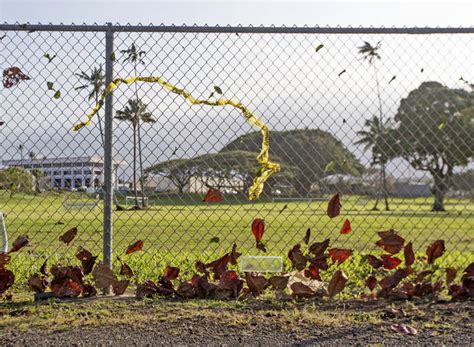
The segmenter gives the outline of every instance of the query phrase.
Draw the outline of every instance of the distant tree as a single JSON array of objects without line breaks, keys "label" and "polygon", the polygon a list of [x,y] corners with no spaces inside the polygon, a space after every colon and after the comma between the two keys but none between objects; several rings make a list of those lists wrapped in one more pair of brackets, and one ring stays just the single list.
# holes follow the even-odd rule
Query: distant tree
[{"label": "distant tree", "polygon": [[177,188],[179,193],[183,193],[184,189],[190,182],[191,178],[196,174],[196,170],[191,160],[187,159],[175,159],[162,162],[151,166],[145,169],[144,171],[147,176],[149,174],[161,176],[169,179]]},{"label": "distant tree", "polygon": [[10,193],[11,198],[17,192],[33,193],[33,178],[31,174],[27,171],[21,168],[12,167],[10,168],[0,170],[0,189],[8,190]]},{"label": "distant tree", "polygon": [[[94,99],[95,103],[97,104],[99,100],[99,96],[101,93],[105,83],[105,76],[102,69],[102,65],[99,65],[99,67],[94,67],[89,74],[83,71],[75,74],[77,76],[86,83],[76,87],[75,86],[75,90],[80,90],[89,88],[89,93],[88,100]],[[101,117],[99,112],[97,112],[98,121],[100,134],[103,147],[104,141],[104,134],[103,134]]]},{"label": "distant tree", "polygon": [[[293,184],[299,196],[306,196],[310,193],[312,184],[317,182],[326,175],[337,173],[345,173],[357,176],[363,171],[363,167],[353,154],[346,149],[342,143],[329,133],[318,129],[295,129],[297,130],[279,131],[270,131],[269,137],[270,149],[270,158],[277,157],[282,161],[282,169],[286,165],[295,169],[290,171],[294,172]],[[261,136],[260,132],[253,132],[241,136],[226,145],[220,152],[224,152],[240,150],[251,152],[255,155],[259,153],[261,145]],[[330,172],[327,172],[327,165],[332,163]]]},{"label": "distant tree", "polygon": [[31,160],[35,159],[37,155],[36,154],[34,151],[30,151],[28,154],[28,155],[30,159]]},{"label": "distant tree", "polygon": [[[137,181],[136,177],[137,169],[136,171],[137,155],[137,135],[139,143],[141,140],[140,135],[137,131],[141,123],[152,123],[156,122],[151,113],[147,111],[147,105],[140,100],[136,99],[130,99],[124,109],[116,112],[115,118],[119,120],[128,122],[132,125],[133,131],[133,179],[135,202],[135,206],[139,206],[138,201]],[[140,182],[142,198],[142,207],[145,207],[144,190],[144,179],[143,170],[140,164]]]},{"label": "distant tree", "polygon": [[424,82],[416,89],[410,92],[406,98],[402,99],[395,118],[398,123],[398,127],[395,131],[397,140],[397,150],[400,156],[409,162],[413,168],[429,172],[432,176],[434,182],[432,190],[435,199],[432,209],[434,211],[444,211],[444,196],[451,185],[455,167],[467,165],[474,155],[474,94],[462,89],[451,89],[437,82]]}]

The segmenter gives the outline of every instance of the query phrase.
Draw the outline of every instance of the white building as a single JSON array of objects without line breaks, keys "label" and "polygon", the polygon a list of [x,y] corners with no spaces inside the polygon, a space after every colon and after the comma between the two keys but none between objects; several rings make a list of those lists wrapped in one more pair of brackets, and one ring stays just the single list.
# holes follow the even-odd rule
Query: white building
[{"label": "white building", "polygon": [[[97,188],[101,186],[104,180],[103,167],[104,163],[103,159],[97,156],[89,157],[70,157],[56,158],[9,160],[2,161],[3,166],[8,167],[19,167],[29,171],[36,169],[42,171],[49,180],[51,188],[67,189],[70,190],[74,189]],[[114,186],[117,188],[118,183],[117,172],[119,166],[127,163],[120,161],[114,160],[113,177]]]}]

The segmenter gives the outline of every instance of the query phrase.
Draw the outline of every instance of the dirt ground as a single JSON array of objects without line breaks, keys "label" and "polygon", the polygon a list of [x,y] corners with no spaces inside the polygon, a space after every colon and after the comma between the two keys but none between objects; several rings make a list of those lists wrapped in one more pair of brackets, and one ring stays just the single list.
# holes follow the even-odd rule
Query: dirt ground
[{"label": "dirt ground", "polygon": [[[133,298],[99,298],[94,300],[58,301],[34,303],[29,300],[0,304],[0,338],[3,345],[61,344],[146,345],[173,344],[192,345],[345,345],[350,344],[373,345],[411,345],[415,344],[438,345],[474,345],[474,302],[455,303],[422,301],[417,302],[355,301],[312,301],[279,303],[272,300],[251,300],[247,302],[230,302],[193,300],[185,302],[158,299],[139,301]],[[392,331],[391,324],[407,324],[418,329],[417,335],[407,335]]]}]

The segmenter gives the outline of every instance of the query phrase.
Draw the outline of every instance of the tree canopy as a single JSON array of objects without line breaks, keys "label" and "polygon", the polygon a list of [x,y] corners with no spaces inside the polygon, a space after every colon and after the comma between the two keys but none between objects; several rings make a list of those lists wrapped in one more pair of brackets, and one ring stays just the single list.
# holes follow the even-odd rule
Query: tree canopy
[{"label": "tree canopy", "polygon": [[[300,195],[305,196],[310,192],[311,184],[316,182],[328,174],[343,173],[354,175],[360,175],[364,168],[351,152],[348,151],[342,143],[329,133],[318,129],[298,129],[286,131],[270,131],[269,137],[270,147],[270,158],[280,158],[275,161],[280,163],[283,169],[286,165],[297,170],[291,170],[295,175],[293,182],[296,189]],[[259,151],[261,144],[261,136],[259,132],[253,132],[239,137],[225,146],[220,153],[240,150],[254,153],[255,156]],[[326,166],[332,162],[331,172],[326,172]]]}]

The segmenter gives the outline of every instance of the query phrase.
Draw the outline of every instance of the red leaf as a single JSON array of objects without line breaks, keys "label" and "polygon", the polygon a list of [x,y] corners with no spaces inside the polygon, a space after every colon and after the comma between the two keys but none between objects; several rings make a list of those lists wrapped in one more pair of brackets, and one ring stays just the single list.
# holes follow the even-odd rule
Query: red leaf
[{"label": "red leaf", "polygon": [[318,269],[326,271],[327,270],[329,266],[328,265],[327,260],[329,256],[325,254],[310,259],[311,264],[318,268]]},{"label": "red leaf", "polygon": [[213,270],[214,276],[214,280],[218,280],[222,274],[226,272],[227,271],[227,267],[230,260],[230,256],[229,254],[225,254],[225,255],[218,259],[205,265],[206,268],[210,268]]},{"label": "red leaf", "polygon": [[314,265],[310,265],[306,270],[305,268],[304,275],[305,277],[313,279],[320,281],[322,281],[322,280],[319,273],[319,268]]},{"label": "red leaf", "polygon": [[2,268],[0,268],[0,295],[1,295],[13,285],[15,278],[14,274],[10,270]]},{"label": "red leaf", "polygon": [[28,245],[29,241],[28,236],[20,236],[13,242],[11,250],[8,252],[11,253],[15,252]]},{"label": "red leaf", "polygon": [[206,195],[203,199],[203,202],[207,203],[212,202],[221,202],[223,199],[222,193],[218,190],[210,187]]},{"label": "red leaf", "polygon": [[180,269],[176,267],[174,267],[167,265],[164,272],[163,277],[171,281],[176,279],[179,275]]},{"label": "red leaf", "polygon": [[446,273],[446,282],[448,285],[452,283],[456,277],[457,274],[457,270],[454,268],[450,267],[445,269]]},{"label": "red leaf", "polygon": [[236,243],[234,243],[231,251],[230,254],[229,262],[233,265],[237,265],[237,261],[238,259],[241,255],[242,254],[237,251],[237,247]]},{"label": "red leaf", "polygon": [[288,256],[291,262],[293,267],[300,271],[304,269],[306,266],[307,260],[306,258],[301,251],[301,245],[297,244],[289,251]]},{"label": "red leaf", "polygon": [[69,298],[78,297],[82,292],[82,285],[76,282],[69,278],[64,279],[53,280],[50,286],[52,291],[56,297],[63,298]]},{"label": "red leaf", "polygon": [[216,289],[216,285],[209,283],[207,277],[203,276],[194,275],[190,281],[190,283],[199,298],[207,298],[213,295]]},{"label": "red leaf", "polygon": [[341,292],[344,288],[347,282],[347,277],[342,270],[337,270],[333,275],[328,285],[328,293],[331,298]]},{"label": "red leaf", "polygon": [[383,267],[388,270],[392,270],[396,268],[401,264],[401,260],[395,257],[391,257],[390,255],[382,255]]},{"label": "red leaf", "polygon": [[257,218],[253,220],[251,228],[252,230],[252,232],[257,243],[259,243],[262,239],[264,231],[265,225],[265,223],[263,219],[261,219]]},{"label": "red leaf", "polygon": [[333,248],[328,250],[328,252],[333,262],[336,263],[337,261],[337,265],[341,264],[343,262],[352,255],[353,251],[354,250],[346,249]]},{"label": "red leaf", "polygon": [[396,332],[397,332],[410,335],[415,335],[417,334],[417,330],[415,328],[408,325],[402,324],[393,324],[395,325],[391,325],[391,329]]},{"label": "red leaf", "polygon": [[314,296],[315,296],[315,292],[308,286],[300,282],[293,282],[290,287],[292,292],[292,295],[297,298],[310,298]]},{"label": "red leaf", "polygon": [[243,280],[240,279],[236,271],[226,271],[220,276],[219,283],[219,288],[226,290],[231,292],[231,296],[235,298],[237,298],[243,286]]},{"label": "red leaf", "polygon": [[443,255],[443,254],[445,250],[445,245],[443,240],[438,240],[428,247],[426,251],[428,264],[432,264],[436,259]]},{"label": "red leaf", "polygon": [[81,247],[76,254],[76,258],[81,261],[82,265],[83,273],[86,275],[92,272],[97,256],[93,256],[92,253],[85,249]]},{"label": "red leaf", "polygon": [[142,249],[144,245],[144,241],[140,240],[139,240],[127,247],[126,254],[130,254],[135,252],[138,251],[142,250]]},{"label": "red leaf", "polygon": [[253,295],[255,297],[259,296],[268,286],[269,284],[266,278],[263,276],[250,273],[246,272],[248,273],[245,273],[245,278],[247,285],[249,289]]},{"label": "red leaf", "polygon": [[372,255],[367,255],[366,258],[369,264],[375,269],[379,268],[383,266],[383,261],[376,257]]},{"label": "red leaf", "polygon": [[3,73],[3,85],[5,88],[9,88],[18,84],[20,81],[25,80],[30,80],[30,77],[29,77],[20,70],[20,68],[16,67],[11,67],[9,68],[4,70]]},{"label": "red leaf", "polygon": [[342,234],[347,234],[351,232],[351,224],[349,220],[347,219],[345,220],[340,232]]},{"label": "red leaf", "polygon": [[44,276],[40,276],[39,274],[32,274],[28,280],[28,284],[29,288],[37,293],[43,293],[46,289],[48,282]]},{"label": "red leaf", "polygon": [[384,278],[379,282],[380,286],[384,289],[390,289],[394,288],[406,277],[406,273],[404,269],[397,269],[393,274],[388,276]]},{"label": "red leaf", "polygon": [[342,206],[340,202],[340,198],[339,194],[335,194],[330,200],[328,204],[327,211],[327,215],[331,218],[333,218],[339,215],[340,213],[341,206]]},{"label": "red leaf", "polygon": [[130,266],[124,262],[121,262],[120,276],[121,275],[125,276],[129,278],[130,278],[134,277],[134,273]]},{"label": "red leaf", "polygon": [[415,255],[413,249],[412,242],[409,242],[406,246],[405,244],[404,251],[405,267],[409,267],[414,264],[415,259]]},{"label": "red leaf", "polygon": [[6,253],[0,253],[0,269],[2,269],[7,265],[8,265],[11,259],[10,255]]},{"label": "red leaf", "polygon": [[328,247],[330,242],[330,239],[327,239],[322,242],[316,242],[310,245],[309,248],[309,252],[313,253],[316,257],[318,257],[324,254],[324,253]]},{"label": "red leaf", "polygon": [[311,230],[312,229],[308,228],[305,234],[305,236],[303,240],[306,245],[308,245],[310,240],[311,234]]},{"label": "red leaf", "polygon": [[398,235],[395,230],[391,229],[391,230],[379,232],[378,233],[381,238],[381,240],[377,241],[376,244],[377,246],[381,247],[387,252],[391,254],[395,254],[399,252],[402,248],[404,244],[404,238]]},{"label": "red leaf", "polygon": [[73,227],[67,231],[61,236],[60,235],[59,240],[69,245],[70,242],[74,239],[77,234],[78,230],[77,227]]},{"label": "red leaf", "polygon": [[377,280],[375,276],[371,275],[366,280],[366,286],[372,291],[374,290],[377,284]]}]

